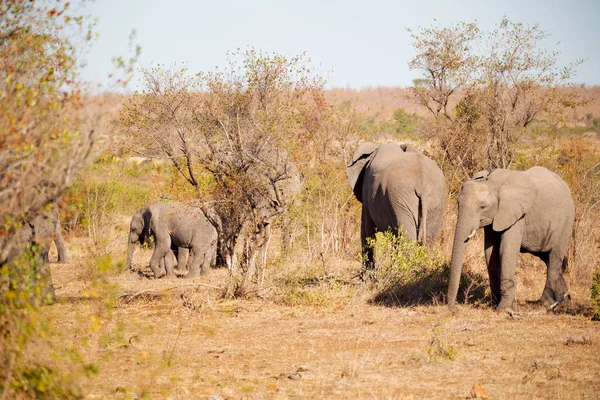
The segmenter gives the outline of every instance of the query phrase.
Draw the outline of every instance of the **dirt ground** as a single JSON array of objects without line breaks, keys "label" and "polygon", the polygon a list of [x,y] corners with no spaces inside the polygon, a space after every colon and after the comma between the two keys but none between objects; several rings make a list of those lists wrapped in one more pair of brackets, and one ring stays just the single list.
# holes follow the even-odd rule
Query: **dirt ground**
[{"label": "dirt ground", "polygon": [[91,284],[82,280],[82,260],[75,257],[70,264],[52,264],[52,273],[59,301],[47,310],[61,336],[61,346],[78,348],[83,358],[99,367],[99,373],[83,384],[87,399],[140,398],[191,399],[449,399],[470,398],[474,385],[480,385],[491,399],[594,399],[600,397],[600,324],[579,313],[551,312],[521,304],[515,313],[496,312],[488,307],[462,306],[458,314],[452,316],[445,305],[393,308],[370,304],[366,293],[360,291],[325,306],[287,306],[271,300],[222,300],[214,294],[227,276],[225,269],[214,270],[209,275],[192,280],[151,280],[126,272],[110,279],[114,289],[102,297],[119,299],[109,308],[103,308],[98,301],[86,300]]}]

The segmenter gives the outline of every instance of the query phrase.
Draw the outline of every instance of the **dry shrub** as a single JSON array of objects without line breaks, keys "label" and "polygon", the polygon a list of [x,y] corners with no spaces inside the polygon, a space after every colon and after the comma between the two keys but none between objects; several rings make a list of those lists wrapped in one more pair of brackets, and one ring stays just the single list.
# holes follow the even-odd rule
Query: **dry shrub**
[{"label": "dry shrub", "polygon": [[446,332],[444,330],[443,326],[439,325],[431,329],[430,334],[429,347],[428,345],[427,351],[430,361],[431,362],[437,359],[444,359],[452,361],[456,359],[457,355],[457,351],[454,344],[453,344],[448,340]]},{"label": "dry shrub", "polygon": [[[87,333],[82,342],[69,339],[70,346],[65,346],[61,338],[62,332],[56,328],[59,324],[51,317],[52,313],[45,307],[40,307],[37,299],[42,299],[46,283],[39,275],[38,255],[34,253],[28,253],[8,268],[0,268],[0,350],[2,366],[0,370],[0,392],[3,398],[82,398],[81,385],[99,372],[97,366],[82,357],[80,351],[89,337]],[[103,282],[95,281],[84,294],[98,300],[95,313],[84,322],[79,321],[84,331],[90,334],[98,329],[93,325],[100,320],[96,317],[101,315],[105,317],[109,314],[114,292]]]},{"label": "dry shrub", "polygon": [[528,128],[537,119],[560,121],[568,110],[584,105],[588,102],[575,89],[571,79],[581,59],[565,66],[560,65],[557,53],[548,51],[542,46],[549,35],[538,26],[509,21],[505,16],[491,31],[480,31],[476,23],[459,23],[446,27],[435,25],[429,28],[423,27],[412,33],[416,54],[409,66],[422,72],[422,79],[416,79],[411,89],[415,103],[427,109],[435,120],[429,129],[429,137],[433,139],[434,157],[443,167],[451,193],[457,192],[462,182],[480,170],[512,167]]},{"label": "dry shrub", "polygon": [[317,269],[303,268],[305,269],[279,277],[276,282],[278,288],[277,295],[277,301],[285,305],[296,306],[304,305],[324,307],[341,306],[347,305],[350,300],[360,298],[359,294],[361,290],[360,283],[357,281],[334,275],[325,275]]}]

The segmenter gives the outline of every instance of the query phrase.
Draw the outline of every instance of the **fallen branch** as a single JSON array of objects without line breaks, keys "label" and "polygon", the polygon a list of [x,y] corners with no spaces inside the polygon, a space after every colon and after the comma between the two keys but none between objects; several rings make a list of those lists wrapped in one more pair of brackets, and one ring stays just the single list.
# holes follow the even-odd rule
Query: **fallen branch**
[{"label": "fallen branch", "polygon": [[170,291],[170,290],[188,287],[204,287],[221,291],[223,290],[223,288],[206,284],[198,283],[191,284],[178,285],[166,288],[158,289],[145,289],[135,293],[125,293],[120,295],[118,299],[121,301],[129,302],[137,298],[142,297],[149,294],[160,296],[162,292]]},{"label": "fallen branch", "polygon": [[533,311],[527,312],[518,312],[508,309],[510,310],[507,310],[508,315],[513,319],[517,319],[532,316],[541,315],[546,314],[549,310],[544,309],[544,310]]}]

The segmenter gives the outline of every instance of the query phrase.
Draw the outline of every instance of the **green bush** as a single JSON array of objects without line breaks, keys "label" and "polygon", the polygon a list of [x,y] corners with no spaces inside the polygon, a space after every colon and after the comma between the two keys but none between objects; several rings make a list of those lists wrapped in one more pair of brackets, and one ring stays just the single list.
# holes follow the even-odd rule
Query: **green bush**
[{"label": "green bush", "polygon": [[419,129],[422,124],[423,118],[414,113],[413,114],[409,114],[401,108],[398,108],[394,113],[393,118],[395,125],[395,132],[398,134],[403,134],[408,136],[414,139],[418,139],[417,133]]},{"label": "green bush", "polygon": [[99,225],[113,224],[117,214],[123,214],[128,215],[152,201],[157,196],[156,192],[158,188],[148,185],[148,181],[158,180],[153,177],[155,170],[149,166],[140,166],[136,163],[130,164],[115,161],[107,157],[95,163],[78,176],[63,195],[61,219],[63,227],[67,232],[78,233],[86,233],[93,238],[94,231],[98,229]]},{"label": "green bush", "polygon": [[[81,372],[90,377],[98,372],[94,365],[85,363],[77,351],[73,349],[66,351],[56,346],[53,340],[58,334],[53,325],[45,305],[45,289],[48,283],[40,272],[39,258],[35,251],[27,251],[8,266],[0,268],[0,398],[62,399],[81,398],[79,386],[73,377]],[[71,361],[68,372],[57,366],[67,358]]]},{"label": "green bush", "polygon": [[418,303],[424,300],[434,300],[447,286],[447,267],[444,263],[442,255],[438,251],[423,247],[417,242],[406,237],[403,231],[396,233],[387,231],[377,233],[375,238],[368,239],[367,243],[373,250],[375,269],[369,272],[368,277],[373,289],[378,292],[375,298],[375,302],[385,302]]}]

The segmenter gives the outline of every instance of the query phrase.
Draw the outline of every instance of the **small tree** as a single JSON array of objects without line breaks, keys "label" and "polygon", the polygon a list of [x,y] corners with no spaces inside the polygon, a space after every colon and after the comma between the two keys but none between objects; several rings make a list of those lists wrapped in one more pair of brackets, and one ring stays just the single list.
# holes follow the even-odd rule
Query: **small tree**
[{"label": "small tree", "polygon": [[416,33],[409,29],[418,54],[409,63],[409,68],[423,71],[423,77],[414,80],[411,89],[414,100],[428,110],[436,117],[443,116],[448,119],[452,120],[449,104],[451,97],[456,96],[458,91],[464,86],[472,83],[472,74],[477,62],[477,57],[473,51],[472,46],[479,36],[480,31],[476,24],[462,22],[448,28],[436,26],[429,28],[422,28]]},{"label": "small tree", "polygon": [[488,34],[485,54],[481,60],[477,77],[481,83],[473,89],[476,100],[482,103],[482,113],[488,127],[488,162],[490,168],[508,168],[513,161],[516,147],[523,135],[527,126],[537,118],[544,117],[555,120],[561,117],[563,109],[576,107],[583,102],[574,91],[569,91],[570,80],[581,61],[577,61],[568,66],[561,68],[558,64],[558,51],[549,51],[542,47],[542,42],[550,36],[537,25],[530,26],[522,23],[515,23],[503,18],[496,28]]},{"label": "small tree", "polygon": [[[189,76],[185,68],[166,70],[159,68],[144,71],[145,90],[135,95],[123,110],[122,121],[141,142],[147,144],[141,151],[147,155],[170,159],[177,170],[196,190],[203,209],[218,231],[221,251],[229,267],[234,270],[241,265],[246,281],[255,275],[258,255],[266,243],[271,222],[286,212],[290,204],[290,195],[299,182],[293,152],[300,142],[295,139],[306,133],[307,118],[314,114],[306,110],[321,106],[323,98],[323,80],[310,74],[305,56],[287,57],[250,50],[231,54],[226,69]],[[206,178],[203,184],[200,175]]]},{"label": "small tree", "polygon": [[[474,172],[473,168],[508,168],[514,160],[516,149],[528,125],[541,116],[555,120],[559,119],[564,108],[577,106],[584,103],[574,91],[569,90],[569,82],[580,60],[561,68],[558,63],[558,53],[548,51],[541,46],[548,35],[536,25],[531,26],[521,23],[514,23],[505,18],[490,32],[482,34],[475,24],[461,24],[448,28],[421,28],[418,33],[413,35],[417,55],[409,64],[411,68],[423,71],[423,79],[418,80],[412,87],[415,102],[424,106],[437,117],[443,115],[447,121],[433,123],[432,135],[437,138],[442,159],[452,168],[451,174],[462,181]],[[456,106],[452,109],[448,108],[452,97],[456,99]]]}]

